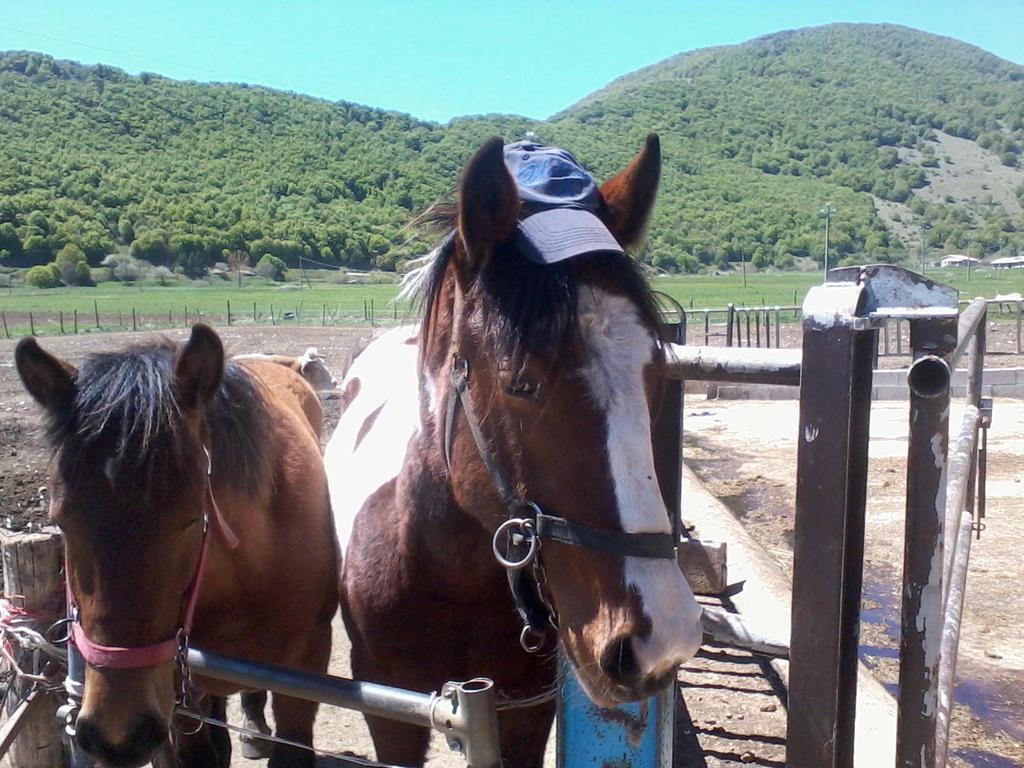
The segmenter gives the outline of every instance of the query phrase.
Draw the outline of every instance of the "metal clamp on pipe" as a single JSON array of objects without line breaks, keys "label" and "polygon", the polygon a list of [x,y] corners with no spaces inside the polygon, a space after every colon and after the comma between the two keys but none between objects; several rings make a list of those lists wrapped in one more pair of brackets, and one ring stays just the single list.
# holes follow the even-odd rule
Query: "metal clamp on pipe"
[{"label": "metal clamp on pipe", "polygon": [[440,694],[435,694],[430,709],[430,726],[443,734],[450,749],[463,755],[470,768],[490,768],[501,765],[495,692],[493,682],[486,678],[475,678],[466,682],[445,684]]}]

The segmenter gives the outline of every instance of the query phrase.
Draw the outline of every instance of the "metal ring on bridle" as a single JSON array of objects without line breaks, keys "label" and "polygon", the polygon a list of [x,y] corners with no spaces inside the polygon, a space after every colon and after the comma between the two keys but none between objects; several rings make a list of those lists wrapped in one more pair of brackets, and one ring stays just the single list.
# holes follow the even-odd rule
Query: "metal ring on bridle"
[{"label": "metal ring on bridle", "polygon": [[[539,539],[534,528],[532,521],[522,518],[511,518],[502,523],[496,530],[492,542],[492,551],[499,564],[510,570],[519,570],[524,568],[533,561],[539,548]],[[528,543],[528,550],[521,560],[511,560],[502,553],[501,546],[504,537],[513,537],[518,535]]]},{"label": "metal ring on bridle", "polygon": [[538,630],[529,625],[524,625],[519,638],[520,646],[528,653],[535,653],[543,648],[546,638],[545,634],[542,630]]}]

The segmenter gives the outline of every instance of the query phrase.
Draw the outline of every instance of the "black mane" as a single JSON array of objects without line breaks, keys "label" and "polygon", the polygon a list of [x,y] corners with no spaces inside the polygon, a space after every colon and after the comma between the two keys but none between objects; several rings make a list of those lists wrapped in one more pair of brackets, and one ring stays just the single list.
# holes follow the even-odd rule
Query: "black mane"
[{"label": "black mane", "polygon": [[[133,472],[139,479],[143,492],[159,481],[173,482],[196,465],[195,447],[187,444],[181,429],[182,414],[174,391],[174,372],[177,344],[165,339],[116,351],[89,355],[76,375],[74,396],[67,412],[50,418],[47,433],[52,444],[59,452],[61,473],[96,470],[86,464],[99,453],[114,461],[119,472]],[[221,387],[207,407],[206,415],[211,437],[211,451],[216,479],[236,489],[256,490],[269,480],[271,462],[269,432],[270,419],[258,384],[242,366],[228,361],[225,366]]]},{"label": "black mane", "polygon": [[[601,253],[576,257],[552,265],[540,265],[530,260],[511,241],[502,245],[487,259],[475,280],[475,287],[484,308],[484,333],[489,344],[501,354],[516,360],[529,353],[553,362],[578,330],[578,287],[598,278],[621,291],[636,305],[640,319],[660,337],[661,321],[655,298],[638,263],[627,254]],[[456,252],[455,223],[458,215],[452,206],[429,212],[424,217],[428,223],[446,228],[448,232],[441,244],[428,256],[411,283],[409,294],[421,307],[425,327],[430,320],[443,288],[449,265]]]}]

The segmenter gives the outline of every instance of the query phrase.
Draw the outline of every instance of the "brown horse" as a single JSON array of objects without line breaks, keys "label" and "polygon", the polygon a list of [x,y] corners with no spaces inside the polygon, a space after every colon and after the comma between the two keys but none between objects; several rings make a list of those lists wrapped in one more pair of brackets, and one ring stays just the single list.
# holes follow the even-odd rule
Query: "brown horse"
[{"label": "brown horse", "polygon": [[[449,234],[418,272],[424,314],[419,327],[394,330],[369,346],[353,363],[340,390],[346,410],[324,453],[335,520],[343,554],[342,611],[352,643],[354,676],[429,692],[448,680],[493,677],[503,700],[545,699],[536,705],[500,711],[501,745],[507,766],[540,766],[554,708],[556,635],[589,697],[602,706],[644,698],[667,683],[701,642],[698,606],[674,559],[671,526],[655,476],[650,426],[663,364],[658,313],[640,269],[624,252],[640,243],[654,199],[660,171],[659,141],[653,136],[628,168],[599,188],[568,152],[532,145],[485,144],[464,168],[457,208],[439,217]],[[404,764],[422,764],[428,740],[427,730],[367,717],[379,760]]]},{"label": "brown horse", "polygon": [[[87,752],[110,766],[137,766],[149,761],[171,739],[182,766],[228,766],[231,745],[224,730],[205,728],[190,737],[170,727],[183,681],[178,647],[184,633],[191,644],[226,655],[324,672],[331,643],[330,620],[337,607],[337,557],[315,425],[307,420],[317,396],[301,377],[283,366],[265,362],[225,363],[221,341],[212,329],[196,324],[184,346],[163,341],[88,357],[79,370],[47,353],[31,338],[20,341],[14,357],[26,390],[43,406],[53,449],[51,519],[63,529],[69,597],[77,615],[72,637],[87,661],[84,697],[76,724],[77,742]],[[273,705],[278,735],[310,745],[316,704],[275,695]],[[205,711],[221,717],[231,686],[196,678]],[[271,766],[313,766],[312,754],[296,747],[274,745]]]}]

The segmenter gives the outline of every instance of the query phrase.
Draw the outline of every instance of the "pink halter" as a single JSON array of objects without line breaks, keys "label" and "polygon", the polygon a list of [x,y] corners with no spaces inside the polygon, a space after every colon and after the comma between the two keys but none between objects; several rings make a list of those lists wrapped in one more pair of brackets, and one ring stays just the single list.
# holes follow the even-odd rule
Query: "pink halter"
[{"label": "pink halter", "polygon": [[89,639],[81,624],[78,607],[69,582],[67,586],[68,604],[71,611],[71,640],[87,663],[94,667],[112,669],[130,669],[150,667],[173,660],[187,644],[198,600],[199,590],[209,550],[209,531],[211,522],[218,530],[229,548],[234,549],[240,544],[237,536],[223,517],[214,497],[209,477],[212,472],[212,462],[208,451],[204,448],[209,462],[206,495],[206,507],[203,513],[203,530],[199,557],[192,577],[189,584],[178,630],[172,638],[146,646],[125,647],[101,645]]}]

